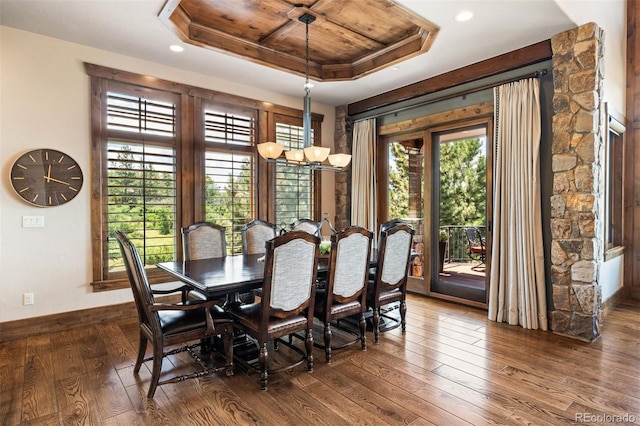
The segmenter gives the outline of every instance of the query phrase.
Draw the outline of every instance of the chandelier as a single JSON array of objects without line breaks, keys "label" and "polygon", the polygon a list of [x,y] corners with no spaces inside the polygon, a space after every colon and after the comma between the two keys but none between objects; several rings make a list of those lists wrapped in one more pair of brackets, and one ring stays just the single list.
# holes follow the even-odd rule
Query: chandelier
[{"label": "chandelier", "polygon": [[[257,147],[260,156],[272,163],[306,167],[313,169],[340,171],[350,163],[351,159],[351,155],[347,154],[330,154],[330,148],[313,145],[311,139],[311,107],[310,88],[314,86],[309,80],[309,24],[315,21],[316,17],[308,13],[305,13],[298,18],[300,22],[304,23],[306,32],[305,46],[306,50],[305,55],[305,75],[303,113],[303,149],[296,149],[285,151],[282,144],[275,142],[267,142],[258,144]],[[284,150],[284,158],[281,156]]]}]

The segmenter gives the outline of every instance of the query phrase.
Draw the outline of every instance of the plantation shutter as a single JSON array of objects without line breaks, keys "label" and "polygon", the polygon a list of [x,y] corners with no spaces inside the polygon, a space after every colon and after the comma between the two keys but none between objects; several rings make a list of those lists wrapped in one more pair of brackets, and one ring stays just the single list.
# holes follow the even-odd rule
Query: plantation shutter
[{"label": "plantation shutter", "polygon": [[[151,266],[163,261],[176,259],[177,211],[176,131],[176,102],[166,101],[167,94],[153,98],[129,93],[107,92],[107,110],[106,185],[107,202],[104,206],[107,232],[110,237],[117,230],[123,230],[136,246],[145,265]],[[109,238],[107,267],[108,274],[125,270],[123,260],[114,238]]]},{"label": "plantation shutter", "polygon": [[[304,167],[290,166],[278,164],[276,168],[275,197],[275,223],[288,225],[301,218],[314,219],[314,173],[311,169]],[[276,141],[284,146],[284,150],[303,149],[303,128],[298,125],[276,122]]]},{"label": "plantation shutter", "polygon": [[223,106],[213,106],[204,110],[205,156],[205,216],[206,220],[225,227],[227,254],[242,253],[241,227],[254,218],[255,206],[255,158],[254,149],[256,126],[255,111],[245,111]]}]

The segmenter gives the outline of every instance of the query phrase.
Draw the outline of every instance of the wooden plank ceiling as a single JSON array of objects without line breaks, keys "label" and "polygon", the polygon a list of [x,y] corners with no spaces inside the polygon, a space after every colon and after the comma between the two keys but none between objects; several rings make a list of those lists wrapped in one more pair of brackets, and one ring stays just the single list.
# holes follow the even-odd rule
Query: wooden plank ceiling
[{"label": "wooden plank ceiling", "polygon": [[229,53],[267,66],[305,76],[305,24],[298,20],[305,12],[317,18],[309,26],[309,74],[315,81],[334,81],[353,80],[428,51],[439,31],[439,27],[389,0],[243,0],[221,1],[184,0],[169,0],[160,13],[161,20],[176,32],[184,42]]}]

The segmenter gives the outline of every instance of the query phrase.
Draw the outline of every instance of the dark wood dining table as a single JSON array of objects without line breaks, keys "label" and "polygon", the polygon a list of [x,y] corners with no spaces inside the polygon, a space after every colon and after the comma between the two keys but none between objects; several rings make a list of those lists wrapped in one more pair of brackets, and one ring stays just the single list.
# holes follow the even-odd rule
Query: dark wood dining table
[{"label": "dark wood dining table", "polygon": [[[158,263],[157,267],[177,279],[205,294],[210,299],[224,299],[226,307],[239,303],[239,294],[247,292],[261,287],[264,275],[264,254],[239,255],[228,255],[224,257],[184,261],[171,261]],[[234,357],[240,364],[246,367],[256,360],[258,356],[258,349],[254,342],[243,334],[239,334],[234,337]],[[328,268],[328,256],[322,256],[318,262],[319,272],[326,272]]]},{"label": "dark wood dining table", "polygon": [[[240,255],[228,255],[224,257],[184,261],[171,261],[158,263],[156,267],[205,294],[210,298],[220,298],[235,294],[247,292],[261,287],[264,274],[264,254]],[[328,269],[328,261],[327,257],[321,257],[318,262],[319,273]]]}]

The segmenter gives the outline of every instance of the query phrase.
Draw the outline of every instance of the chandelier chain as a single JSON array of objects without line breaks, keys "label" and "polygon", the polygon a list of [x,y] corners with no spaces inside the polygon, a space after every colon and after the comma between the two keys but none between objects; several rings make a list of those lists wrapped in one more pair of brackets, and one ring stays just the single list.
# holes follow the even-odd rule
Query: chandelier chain
[{"label": "chandelier chain", "polygon": [[305,44],[306,48],[305,53],[305,78],[306,76],[305,85],[305,90],[308,94],[309,90],[309,22],[306,22],[305,25],[306,33]]}]

